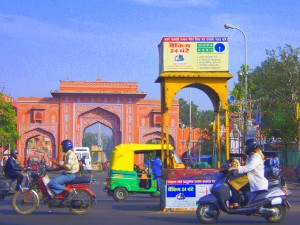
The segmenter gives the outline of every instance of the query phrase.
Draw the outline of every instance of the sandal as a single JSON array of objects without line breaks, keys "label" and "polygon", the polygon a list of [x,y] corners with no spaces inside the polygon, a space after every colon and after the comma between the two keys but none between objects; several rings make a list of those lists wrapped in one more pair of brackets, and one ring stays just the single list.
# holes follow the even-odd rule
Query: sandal
[{"label": "sandal", "polygon": [[239,204],[237,203],[233,203],[229,205],[230,210],[231,209],[235,209],[239,207]]}]

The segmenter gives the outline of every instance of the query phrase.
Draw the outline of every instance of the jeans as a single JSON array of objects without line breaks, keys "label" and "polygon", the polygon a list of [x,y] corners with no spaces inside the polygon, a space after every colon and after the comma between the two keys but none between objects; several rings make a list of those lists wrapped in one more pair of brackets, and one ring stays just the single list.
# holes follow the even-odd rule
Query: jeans
[{"label": "jeans", "polygon": [[22,182],[24,177],[23,176],[20,172],[14,171],[11,172],[5,176],[10,179],[11,179],[15,180],[13,179],[17,179],[17,185],[15,189],[16,191],[20,189],[19,187],[21,186]]},{"label": "jeans", "polygon": [[154,180],[157,180],[157,190],[161,191],[160,190],[160,182],[161,176],[154,176]]},{"label": "jeans", "polygon": [[75,174],[71,174],[64,172],[62,174],[56,177],[49,182],[48,185],[54,193],[56,195],[60,194],[65,188],[65,186],[64,184],[69,182],[75,179],[76,175]]}]

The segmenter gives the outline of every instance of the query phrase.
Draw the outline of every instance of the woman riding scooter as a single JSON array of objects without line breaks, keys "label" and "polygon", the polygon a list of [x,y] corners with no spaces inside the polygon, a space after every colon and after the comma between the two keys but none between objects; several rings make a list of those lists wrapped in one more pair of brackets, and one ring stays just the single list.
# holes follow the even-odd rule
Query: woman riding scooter
[{"label": "woman riding scooter", "polygon": [[[234,171],[235,175],[246,174],[248,178],[249,182],[248,184],[244,186],[242,190],[248,189],[246,188],[250,186],[251,193],[252,192],[267,190],[268,188],[268,181],[264,176],[264,162],[260,154],[255,151],[259,147],[256,140],[253,138],[251,138],[246,141],[245,146],[245,153],[248,157],[248,159],[245,166],[237,166],[235,165],[230,168],[229,171]],[[235,188],[231,187],[232,194],[231,203],[229,207],[233,209],[233,208],[237,208],[239,207],[238,198],[238,192]]]}]

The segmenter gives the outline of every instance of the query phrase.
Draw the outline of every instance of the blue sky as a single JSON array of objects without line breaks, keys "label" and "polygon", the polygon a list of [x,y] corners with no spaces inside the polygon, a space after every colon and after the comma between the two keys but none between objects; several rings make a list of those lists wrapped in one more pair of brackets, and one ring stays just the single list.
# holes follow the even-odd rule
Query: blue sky
[{"label": "blue sky", "polygon": [[[215,0],[67,0],[0,0],[0,83],[0,87],[5,86],[4,93],[10,95],[16,99],[20,97],[51,97],[50,91],[59,89],[59,80],[94,81],[98,76],[105,81],[126,81],[137,82],[139,86],[139,91],[148,93],[147,98],[160,99],[160,85],[154,81],[158,78],[158,45],[164,36],[206,36],[229,37],[229,72],[235,77],[229,81],[229,89],[233,88],[237,72],[244,61],[244,41],[241,31],[224,29],[224,23],[230,23],[240,28],[247,34],[248,60],[249,68],[254,68],[267,58],[266,49],[275,49],[286,44],[290,44],[295,48],[299,48],[300,36],[300,4],[298,0],[229,0],[225,1]],[[196,102],[200,109],[212,109],[212,105],[208,98],[198,90],[192,89],[192,100]],[[180,91],[178,97],[184,97],[188,100],[188,91]]]}]

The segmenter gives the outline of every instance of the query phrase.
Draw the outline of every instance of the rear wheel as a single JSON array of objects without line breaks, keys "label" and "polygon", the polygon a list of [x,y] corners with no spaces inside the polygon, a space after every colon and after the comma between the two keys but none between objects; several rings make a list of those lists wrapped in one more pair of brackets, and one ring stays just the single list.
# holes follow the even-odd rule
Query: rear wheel
[{"label": "rear wheel", "polygon": [[198,219],[201,223],[210,224],[214,223],[218,219],[220,212],[218,208],[213,204],[203,204],[198,206],[196,211],[196,215]]},{"label": "rear wheel", "polygon": [[286,215],[286,207],[283,205],[273,205],[275,206],[268,207],[268,209],[272,209],[275,210],[275,215],[270,216],[266,216],[265,218],[268,222],[273,223],[279,223],[283,221]]},{"label": "rear wheel", "polygon": [[92,196],[87,191],[83,190],[76,190],[76,194],[74,191],[72,194],[69,198],[68,200],[70,200],[72,206],[72,201],[73,201],[75,206],[77,202],[78,202],[78,206],[76,207],[71,207],[69,210],[74,214],[78,215],[82,215],[86,214],[92,209],[93,201]]},{"label": "rear wheel", "polygon": [[120,202],[121,202],[126,200],[128,196],[128,193],[126,189],[124,188],[116,188],[113,192],[113,197],[115,201]]},{"label": "rear wheel", "polygon": [[23,215],[31,214],[38,206],[38,200],[37,196],[33,193],[34,192],[30,190],[25,192],[18,191],[13,195],[12,202],[12,206],[15,211],[20,214]]}]

